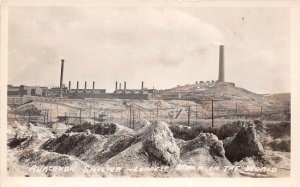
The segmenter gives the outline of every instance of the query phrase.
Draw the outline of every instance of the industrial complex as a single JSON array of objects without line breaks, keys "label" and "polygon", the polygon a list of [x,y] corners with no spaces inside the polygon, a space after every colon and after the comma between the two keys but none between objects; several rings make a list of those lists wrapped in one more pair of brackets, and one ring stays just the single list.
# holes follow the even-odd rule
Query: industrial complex
[{"label": "industrial complex", "polygon": [[8,97],[16,98],[14,97],[32,96],[54,98],[80,99],[89,98],[104,98],[111,99],[115,98],[120,99],[138,99],[142,100],[157,99],[175,99],[186,98],[183,96],[187,93],[193,92],[198,93],[214,87],[226,87],[230,86],[232,87],[236,86],[233,83],[225,82],[225,75],[224,52],[224,45],[219,45],[219,76],[217,81],[195,81],[195,84],[190,84],[182,86],[178,86],[174,88],[163,90],[158,90],[153,87],[151,89],[144,87],[144,83],[142,80],[140,89],[127,89],[127,83],[125,80],[122,87],[122,82],[115,81],[115,90],[111,93],[107,93],[105,89],[95,89],[95,81],[92,82],[92,88],[87,88],[87,81],[84,82],[84,87],[80,89],[80,83],[78,80],[76,83],[76,89],[71,89],[72,83],[70,80],[68,83],[68,88],[64,82],[64,59],[61,60],[61,65],[60,82],[59,87],[48,88],[48,87],[22,85],[18,86],[8,85]]}]

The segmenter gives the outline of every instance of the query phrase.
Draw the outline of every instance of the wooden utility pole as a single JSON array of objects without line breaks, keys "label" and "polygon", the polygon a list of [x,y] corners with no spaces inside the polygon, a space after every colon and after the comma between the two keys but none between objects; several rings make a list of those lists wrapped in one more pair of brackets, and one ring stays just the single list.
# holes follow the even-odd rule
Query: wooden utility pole
[{"label": "wooden utility pole", "polygon": [[132,113],[132,109],[130,105],[130,109],[129,122],[129,128],[131,128],[131,121]]},{"label": "wooden utility pole", "polygon": [[190,126],[190,104],[188,107],[188,126]]},{"label": "wooden utility pole", "polygon": [[211,100],[211,105],[212,111],[211,116],[212,114],[212,122],[211,120],[212,124],[212,127],[214,127],[214,100]]}]

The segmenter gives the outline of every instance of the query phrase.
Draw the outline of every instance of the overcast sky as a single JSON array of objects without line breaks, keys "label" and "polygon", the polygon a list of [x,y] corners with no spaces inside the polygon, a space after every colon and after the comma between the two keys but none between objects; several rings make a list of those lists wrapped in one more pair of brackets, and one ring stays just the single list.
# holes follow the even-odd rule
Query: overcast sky
[{"label": "overcast sky", "polygon": [[127,80],[127,88],[140,88],[142,80],[146,87],[164,89],[195,82],[202,80],[218,80],[218,44],[225,44],[225,81],[234,82],[238,86],[259,93],[290,92],[290,25],[289,8],[249,8],[167,7],[85,7],[9,7],[9,53],[8,59],[9,66],[8,83],[16,85],[35,85],[52,86],[59,85],[60,65],[60,60],[65,58],[65,67],[64,82],[67,86],[69,80],[73,81],[71,87],[76,88],[76,80],[80,81],[80,88],[84,87],[84,81],[88,81],[88,88],[92,87],[92,81],[96,81],[96,88],[106,88],[109,92],[114,89],[115,81],[123,82]]}]

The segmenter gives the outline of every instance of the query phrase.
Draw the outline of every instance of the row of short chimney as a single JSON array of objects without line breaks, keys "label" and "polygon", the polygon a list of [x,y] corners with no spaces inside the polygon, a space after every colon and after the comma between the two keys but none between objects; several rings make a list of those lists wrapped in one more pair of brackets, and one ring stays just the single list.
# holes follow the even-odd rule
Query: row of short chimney
[{"label": "row of short chimney", "polygon": [[[118,85],[118,81],[116,81],[115,88],[115,90],[118,90],[118,86],[119,86],[119,90],[123,89],[122,88],[122,83],[119,83]],[[144,83],[142,80],[141,89],[143,92],[144,90]],[[68,88],[70,92],[71,90],[71,81],[69,81],[69,85]],[[77,81],[76,91],[77,90],[79,90],[79,81]],[[95,81],[93,81],[92,90],[95,90]],[[85,81],[84,91],[85,90],[87,89],[87,81]],[[124,91],[126,91],[126,80],[124,83]]]},{"label": "row of short chimney", "polygon": [[[79,81],[77,81],[76,91],[77,90],[79,90]],[[69,85],[68,88],[70,92],[71,89],[71,81],[69,81]],[[85,81],[84,91],[85,90],[87,89],[87,81]],[[95,89],[95,81],[93,81],[92,91],[93,90]]]},{"label": "row of short chimney", "polygon": [[[118,89],[118,85],[119,85],[119,90],[123,89],[122,88],[122,83],[120,83],[118,84],[118,80],[117,82],[116,80],[115,87],[116,92]],[[141,91],[144,91],[144,83],[142,80],[141,87]],[[124,91],[126,91],[126,80],[124,83]]]}]

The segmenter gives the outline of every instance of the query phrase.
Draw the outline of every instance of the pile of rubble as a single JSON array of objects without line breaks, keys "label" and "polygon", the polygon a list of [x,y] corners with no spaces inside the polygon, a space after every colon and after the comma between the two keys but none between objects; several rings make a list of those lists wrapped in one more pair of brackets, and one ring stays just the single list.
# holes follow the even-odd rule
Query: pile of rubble
[{"label": "pile of rubble", "polygon": [[[240,163],[244,163],[252,159],[270,164],[274,164],[271,159],[267,159],[268,150],[273,149],[279,150],[278,145],[282,145],[285,149],[288,139],[286,134],[284,134],[285,140],[279,139],[284,135],[280,134],[275,134],[275,140],[269,137],[268,141],[263,138],[264,133],[269,132],[272,136],[272,127],[264,128],[259,124],[248,122],[236,122],[225,125],[217,129],[209,128],[205,129],[200,127],[187,127],[170,125],[162,121],[156,121],[152,123],[145,120],[137,121],[136,129],[132,129],[113,123],[101,123],[93,125],[88,123],[71,127],[62,134],[52,134],[51,130],[41,126],[30,124],[22,124],[16,123],[9,125],[8,142],[9,167],[13,172],[13,168],[21,168],[22,174],[32,176],[39,175],[32,172],[29,168],[43,166],[56,166],[61,167],[66,166],[76,168],[74,172],[62,172],[48,171],[43,174],[49,176],[72,176],[76,175],[93,176],[161,176],[165,177],[184,176],[226,176],[239,175],[239,173],[210,172],[210,167],[231,167]],[[90,173],[84,172],[82,168],[90,168],[92,167],[121,167],[120,171],[116,173]],[[135,168],[148,168],[153,167],[159,168],[164,167],[169,169],[154,172],[146,172],[142,173],[131,171]],[[183,166],[191,167],[196,166],[202,170],[197,169],[190,171],[180,170],[177,168]]]}]

